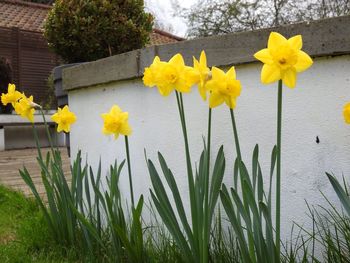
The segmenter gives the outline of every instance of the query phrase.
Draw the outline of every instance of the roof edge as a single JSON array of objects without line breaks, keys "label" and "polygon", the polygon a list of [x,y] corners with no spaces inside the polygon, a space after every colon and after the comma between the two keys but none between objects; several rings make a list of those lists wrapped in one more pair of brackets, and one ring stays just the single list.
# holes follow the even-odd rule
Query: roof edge
[{"label": "roof edge", "polygon": [[157,33],[164,36],[175,39],[175,40],[182,41],[186,40],[186,39],[175,35],[165,31],[155,28],[153,28],[153,32],[156,33]]},{"label": "roof edge", "polygon": [[11,4],[22,5],[30,7],[33,7],[45,9],[51,9],[52,7],[53,6],[37,3],[27,2],[19,0],[0,0],[0,2],[3,2]]}]

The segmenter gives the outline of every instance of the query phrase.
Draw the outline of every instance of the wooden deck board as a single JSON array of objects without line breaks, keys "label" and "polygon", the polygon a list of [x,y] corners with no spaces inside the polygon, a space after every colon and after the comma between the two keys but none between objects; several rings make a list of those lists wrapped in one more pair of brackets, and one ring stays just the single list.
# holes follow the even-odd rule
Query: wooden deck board
[{"label": "wooden deck board", "polygon": [[[21,191],[28,196],[32,196],[31,190],[29,188],[25,183],[21,177],[19,173],[19,169],[21,169],[25,166],[30,174],[37,189],[40,195],[45,195],[45,190],[41,178],[41,172],[40,167],[36,159],[38,154],[36,149],[23,149],[19,150],[0,151],[0,184],[6,186],[15,190]],[[71,177],[70,166],[70,160],[68,156],[67,149],[63,147],[58,149],[60,149],[64,174],[69,182]],[[46,156],[46,153],[51,149],[47,148],[43,148],[42,151],[43,156]]]}]

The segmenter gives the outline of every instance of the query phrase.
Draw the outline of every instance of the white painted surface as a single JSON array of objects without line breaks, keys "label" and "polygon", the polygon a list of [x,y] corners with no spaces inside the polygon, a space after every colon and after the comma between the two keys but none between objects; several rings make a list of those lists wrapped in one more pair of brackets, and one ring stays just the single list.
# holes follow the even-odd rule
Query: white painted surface
[{"label": "white painted surface", "polygon": [[[330,58],[319,58],[309,70],[299,74],[296,89],[283,88],[282,182],[282,232],[284,238],[289,237],[292,221],[307,225],[311,222],[306,216],[307,209],[305,199],[311,204],[326,204],[319,191],[323,191],[334,203],[338,201],[325,175],[325,171],[332,172],[338,176],[345,175],[350,181],[350,127],[344,123],[342,115],[343,105],[350,100],[350,55]],[[72,127],[71,136],[72,157],[80,150],[88,157],[89,163],[96,168],[101,156],[104,172],[116,157],[119,161],[125,158],[124,138],[120,137],[117,141],[100,133],[103,123],[100,114],[108,111],[113,104],[118,104],[124,111],[128,111],[133,133],[130,138],[130,144],[135,193],[149,195],[150,180],[144,157],[144,148],[152,160],[156,161],[156,154],[158,150],[162,152],[175,175],[184,200],[188,205],[187,182],[183,141],[176,103],[175,93],[166,98],[160,96],[157,90],[144,87],[141,80],[132,80],[72,91],[69,95],[70,109],[76,113],[79,121]],[[253,148],[257,142],[260,146],[260,160],[264,174],[267,181],[270,162],[270,154],[276,140],[276,124],[277,84],[265,85],[260,84],[261,63],[256,63],[237,66],[237,78],[241,80],[243,89],[235,111],[243,157],[249,167]],[[193,161],[198,161],[202,146],[202,135],[206,135],[207,119],[207,104],[201,100],[195,87],[192,92],[184,97],[190,144]],[[232,180],[232,165],[235,155],[231,123],[227,107],[223,105],[213,111],[212,148],[212,159],[220,145],[224,143],[227,167],[224,181],[231,186]],[[123,170],[121,185],[126,197],[129,197],[127,174],[127,169]],[[316,144],[316,136],[320,138],[320,143]]]}]

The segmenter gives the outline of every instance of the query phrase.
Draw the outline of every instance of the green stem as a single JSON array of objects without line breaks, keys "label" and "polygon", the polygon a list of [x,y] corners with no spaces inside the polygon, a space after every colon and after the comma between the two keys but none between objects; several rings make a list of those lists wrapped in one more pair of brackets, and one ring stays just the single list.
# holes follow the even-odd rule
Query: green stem
[{"label": "green stem", "polygon": [[185,148],[186,162],[187,166],[188,182],[189,186],[190,202],[191,210],[192,222],[192,226],[193,236],[197,242],[194,243],[198,244],[199,241],[200,243],[198,232],[199,234],[198,227],[198,216],[196,211],[197,211],[195,194],[195,190],[191,160],[189,149],[188,139],[186,125],[184,108],[183,103],[182,94],[176,91],[175,91],[177,102],[180,117],[182,128],[184,138]]},{"label": "green stem", "polygon": [[39,158],[42,160],[42,155],[40,146],[39,141],[39,140],[36,128],[34,124],[35,123],[32,123],[32,127],[35,141],[38,153]]},{"label": "green stem", "polygon": [[234,115],[233,109],[230,108],[230,112],[232,124],[233,131],[234,135],[235,143],[236,148],[237,156],[241,162],[241,153],[239,141],[238,135],[237,128]]},{"label": "green stem", "polygon": [[132,206],[133,209],[134,207],[134,198],[133,185],[131,171],[131,165],[130,160],[129,147],[128,136],[125,136],[125,144],[127,159],[128,172],[129,178],[130,191]]},{"label": "green stem", "polygon": [[53,150],[53,145],[51,135],[48,128],[48,125],[46,120],[45,115],[42,109],[40,109],[41,114],[43,118],[44,123],[47,135],[51,149]]},{"label": "green stem", "polygon": [[[243,191],[243,180],[249,180],[249,178],[244,179],[242,174],[240,171],[240,163],[242,160],[241,152],[240,147],[239,141],[237,128],[233,109],[230,108],[230,112],[234,137],[237,155],[237,157],[239,161],[239,170],[241,186],[244,206],[247,212],[249,217],[250,217],[250,212],[249,206],[246,195]],[[248,240],[249,250],[252,262],[256,262],[255,257],[254,241],[251,235],[248,235]]]},{"label": "green stem", "polygon": [[207,138],[206,163],[205,184],[205,194],[204,215],[204,226],[203,233],[204,235],[202,247],[202,255],[203,261],[201,262],[208,262],[209,239],[209,236],[211,223],[209,219],[212,215],[209,215],[209,188],[210,166],[210,155],[211,133],[211,126],[212,110],[213,109],[209,108],[208,117],[208,131]]},{"label": "green stem", "polygon": [[[45,115],[42,109],[40,109],[41,114],[44,122],[46,132],[48,140],[49,140],[50,147],[52,154],[52,156],[55,161],[55,163],[61,166],[62,164],[59,158],[56,156],[55,151],[53,147],[52,139],[51,136],[48,126],[45,116]],[[57,151],[58,153],[58,148]]]},{"label": "green stem", "polygon": [[279,80],[278,85],[278,95],[277,116],[277,165],[276,186],[276,243],[277,257],[279,263],[280,255],[280,203],[281,181],[281,143],[282,121],[282,80]]}]

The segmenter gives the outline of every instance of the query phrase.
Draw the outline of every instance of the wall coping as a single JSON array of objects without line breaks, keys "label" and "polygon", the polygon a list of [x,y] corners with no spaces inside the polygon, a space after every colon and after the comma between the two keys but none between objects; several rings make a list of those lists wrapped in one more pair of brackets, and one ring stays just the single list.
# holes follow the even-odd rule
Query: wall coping
[{"label": "wall coping", "polygon": [[138,78],[143,75],[144,68],[148,66],[152,63],[154,56],[158,55],[163,60],[167,60],[177,53],[181,53],[185,60],[186,64],[192,65],[192,56],[198,57],[202,50],[206,51],[209,66],[226,66],[257,62],[252,55],[257,51],[266,47],[267,40],[271,31],[276,31],[288,37],[298,34],[301,34],[303,38],[303,50],[313,57],[332,56],[350,54],[350,15],[340,17],[288,25],[252,31],[234,33],[226,35],[194,39],[171,44],[153,46],[129,52],[68,68],[63,70],[63,86],[65,90],[70,91],[76,89],[108,83],[123,80]]}]

